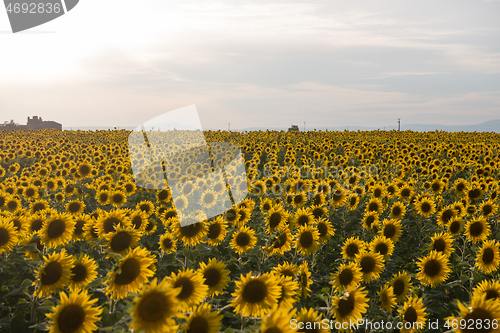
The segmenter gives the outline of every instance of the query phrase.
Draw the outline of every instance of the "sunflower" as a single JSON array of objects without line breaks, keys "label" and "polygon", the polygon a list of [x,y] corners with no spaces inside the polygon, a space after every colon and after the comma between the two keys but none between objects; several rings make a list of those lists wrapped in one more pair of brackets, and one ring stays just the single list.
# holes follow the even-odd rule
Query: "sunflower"
[{"label": "sunflower", "polygon": [[241,275],[240,281],[236,281],[236,289],[234,293],[232,293],[233,298],[230,304],[235,307],[234,312],[243,316],[249,317],[262,316],[270,312],[275,305],[277,305],[281,293],[281,289],[277,277],[269,273],[257,276],[253,276],[251,271],[245,276]]},{"label": "sunflower", "polygon": [[395,202],[391,208],[390,217],[393,219],[402,220],[406,212],[406,207],[403,203],[399,202]]},{"label": "sunflower", "polygon": [[60,292],[60,304],[52,308],[52,313],[45,314],[50,321],[50,329],[49,333],[65,333],[69,332],[82,333],[90,333],[98,329],[98,327],[95,323],[100,321],[100,315],[103,310],[99,307],[93,307],[94,303],[96,303],[98,299],[91,299],[86,290],[75,290],[69,293],[69,298],[64,292]]},{"label": "sunflower", "polygon": [[381,235],[393,241],[393,243],[396,243],[398,239],[401,234],[401,221],[397,220],[392,220],[384,219],[382,222],[382,228]]},{"label": "sunflower", "polygon": [[145,230],[148,224],[148,218],[147,214],[140,210],[135,209],[137,210],[132,211],[128,217],[128,219],[129,219],[133,229],[137,230],[138,232],[143,233]]},{"label": "sunflower", "polygon": [[369,247],[370,251],[381,254],[384,258],[384,260],[388,260],[386,259],[393,253],[394,249],[394,244],[392,240],[382,235],[379,235],[370,242]]},{"label": "sunflower", "polygon": [[310,210],[315,219],[318,220],[324,217],[325,216],[326,218],[329,214],[328,209],[322,205],[313,205]]},{"label": "sunflower", "polygon": [[232,223],[235,224],[233,225],[240,227],[245,225],[251,218],[252,213],[252,209],[249,207],[241,207],[239,208],[238,209],[238,216],[236,221]]},{"label": "sunflower", "polygon": [[200,199],[200,203],[203,207],[207,208],[211,208],[212,207],[216,204],[217,200],[217,195],[214,190],[206,189],[202,194]]},{"label": "sunflower", "polygon": [[171,193],[169,189],[161,189],[163,190],[159,190],[156,195],[157,201],[159,203],[164,202],[162,203],[166,203],[170,201],[172,197]]},{"label": "sunflower", "polygon": [[[364,287],[349,287],[340,297],[335,295],[332,299],[332,311],[337,322],[350,324],[351,323],[356,322],[361,319],[363,314],[367,311],[369,299],[366,297],[368,292],[364,290]],[[341,329],[340,331],[345,331],[345,329]]]},{"label": "sunflower", "polygon": [[366,207],[365,212],[376,212],[377,214],[381,214],[383,210],[383,205],[381,200],[377,198],[371,198],[368,202]]},{"label": "sunflower", "polygon": [[242,254],[247,252],[254,248],[257,242],[257,237],[255,237],[255,231],[247,226],[241,226],[239,230],[234,233],[232,239],[230,243],[231,248],[237,253]]},{"label": "sunflower", "polygon": [[351,237],[345,241],[342,250],[342,257],[345,259],[355,259],[356,255],[360,252],[365,248],[365,242],[359,239],[359,237]]},{"label": "sunflower", "polygon": [[346,202],[349,194],[347,190],[338,185],[335,189],[331,194],[331,198],[330,205],[333,208],[335,208],[343,206]]},{"label": "sunflower", "polygon": [[467,222],[465,235],[467,236],[468,240],[473,243],[477,243],[483,241],[487,239],[491,232],[489,223],[482,217],[477,217]]},{"label": "sunflower", "polygon": [[172,317],[180,316],[178,309],[179,302],[177,297],[181,290],[180,288],[172,288],[165,278],[160,284],[155,277],[150,284],[145,284],[140,291],[140,295],[134,299],[134,307],[131,313],[132,321],[130,326],[136,331],[144,330],[149,333],[173,333],[177,332],[177,327],[175,321]]},{"label": "sunflower", "polygon": [[72,237],[73,240],[79,240],[84,238],[84,226],[90,221],[90,217],[85,214],[81,214],[77,216],[72,217],[75,224],[75,228]]},{"label": "sunflower", "polygon": [[373,211],[367,211],[363,216],[362,220],[361,222],[363,227],[368,230],[372,230],[373,227],[378,225],[379,223],[379,215],[377,212]]},{"label": "sunflower", "polygon": [[[500,332],[498,321],[500,317],[500,302],[496,299],[487,299],[485,295],[481,295],[477,293],[472,295],[471,304],[467,306],[458,301],[458,304],[460,312],[459,316],[446,318],[451,324],[450,326],[454,324],[459,326],[454,329],[459,333],[464,333],[472,331],[477,327],[478,331],[496,333]],[[476,323],[478,326],[473,325],[471,329],[468,328],[471,323]],[[479,323],[481,323],[483,329],[479,330]]]},{"label": "sunflower", "polygon": [[445,207],[437,214],[438,216],[438,222],[439,226],[444,227],[449,221],[451,219],[457,215],[457,213],[453,206],[454,205],[449,205]]},{"label": "sunflower", "polygon": [[7,210],[11,212],[15,212],[22,207],[20,199],[16,196],[12,195],[7,197],[5,202],[4,206]]},{"label": "sunflower", "polygon": [[432,198],[424,197],[419,200],[415,202],[415,208],[419,214],[423,217],[427,218],[429,217],[436,212],[436,206],[434,201]]},{"label": "sunflower", "polygon": [[278,229],[280,229],[285,225],[287,218],[288,220],[289,214],[281,207],[276,205],[271,208],[265,215],[264,219],[267,227],[266,232],[271,233]]},{"label": "sunflower", "polygon": [[8,253],[8,252],[12,251],[13,247],[17,244],[18,240],[13,222],[5,220],[1,220],[0,216],[0,255],[4,252]]},{"label": "sunflower", "polygon": [[484,241],[476,257],[476,267],[477,267],[486,274],[490,274],[494,272],[498,269],[500,262],[500,253],[499,246],[494,239],[488,241]]},{"label": "sunflower", "polygon": [[71,217],[67,214],[63,213],[64,214],[59,213],[52,215],[46,220],[41,230],[40,231],[41,241],[46,247],[50,248],[54,248],[60,245],[66,244],[71,238],[75,228],[75,223]]},{"label": "sunflower", "polygon": [[325,320],[322,319],[322,315],[319,311],[315,311],[314,308],[308,308],[303,307],[297,317],[289,321],[289,328],[293,329],[293,332],[306,332],[323,333],[327,333],[330,331],[321,323]]},{"label": "sunflower", "polygon": [[119,189],[115,189],[114,191],[110,192],[109,200],[112,205],[117,208],[122,206],[127,202],[127,198],[126,193]]},{"label": "sunflower", "polygon": [[282,255],[286,252],[291,250],[291,244],[293,240],[292,234],[288,228],[282,228],[275,237],[270,245],[264,248],[268,253],[270,255],[277,254]]},{"label": "sunflower", "polygon": [[455,195],[460,196],[464,196],[465,194],[465,192],[468,186],[468,181],[462,178],[460,178],[456,180],[454,184]]},{"label": "sunflower", "polygon": [[160,238],[158,244],[160,245],[160,249],[167,254],[175,252],[177,248],[177,241],[174,235],[169,232],[165,232]]},{"label": "sunflower", "polygon": [[100,237],[105,237],[109,234],[116,231],[116,227],[119,225],[126,228],[130,228],[130,219],[126,215],[124,210],[119,209],[111,211],[107,212],[108,211],[103,211],[97,219],[95,226],[97,230]]},{"label": "sunflower", "polygon": [[313,282],[311,278],[311,273],[309,270],[307,261],[304,261],[298,268],[298,277],[299,287],[301,292],[301,296],[303,299],[310,296],[311,291],[310,286],[311,286]]},{"label": "sunflower", "polygon": [[434,250],[442,253],[449,257],[454,251],[453,244],[452,246],[453,240],[449,234],[442,232],[440,233],[435,233],[433,237],[431,239],[431,243],[430,243],[428,248],[430,251]]},{"label": "sunflower", "polygon": [[72,274],[71,270],[73,266],[74,259],[67,255],[64,248],[60,253],[53,253],[50,255],[44,257],[44,262],[40,269],[34,272],[38,276],[34,283],[32,284],[38,286],[33,294],[41,297],[48,296],[67,285],[70,283]]},{"label": "sunflower", "polygon": [[109,204],[110,202],[110,196],[108,191],[100,190],[98,191],[96,191],[96,193],[95,197],[97,201],[101,206],[105,206]]},{"label": "sunflower", "polygon": [[335,230],[332,226],[331,222],[327,219],[326,218],[322,218],[317,220],[316,225],[317,230],[319,234],[319,239],[320,243],[322,243],[327,242],[330,238],[331,237],[335,235]]},{"label": "sunflower", "polygon": [[316,252],[317,248],[319,244],[319,234],[318,229],[313,226],[307,224],[300,227],[295,237],[296,239],[294,244],[300,253],[304,255],[310,255]]},{"label": "sunflower", "polygon": [[176,273],[172,272],[170,277],[167,278],[169,284],[171,288],[182,288],[180,292],[176,297],[179,302],[179,310],[186,311],[191,307],[200,304],[207,295],[209,288],[205,283],[205,279],[200,272],[196,272],[191,269],[185,269]]},{"label": "sunflower", "polygon": [[363,250],[356,255],[355,259],[361,268],[361,271],[363,275],[363,279],[366,284],[373,279],[377,279],[382,271],[384,267],[384,260],[383,256],[375,252]]},{"label": "sunflower", "polygon": [[346,264],[341,264],[336,273],[331,273],[331,282],[336,290],[341,292],[351,287],[357,287],[362,279],[363,275],[360,268],[357,264],[351,262]]},{"label": "sunflower", "polygon": [[207,224],[207,244],[210,246],[215,246],[220,244],[225,237],[227,230],[227,224],[223,217],[220,215],[218,216]]},{"label": "sunflower", "polygon": [[215,258],[211,258],[207,265],[203,262],[200,263],[200,268],[197,272],[205,279],[204,283],[208,288],[208,296],[214,296],[222,294],[224,288],[227,287],[228,283],[230,280],[229,275],[230,271],[226,269],[226,265],[222,262],[217,261]]},{"label": "sunflower", "polygon": [[154,211],[154,206],[152,202],[150,201],[142,201],[138,203],[137,203],[135,207],[135,208],[144,212],[149,217]]},{"label": "sunflower", "polygon": [[455,218],[450,219],[447,225],[446,224],[447,233],[448,233],[453,236],[455,235],[459,235],[461,232],[463,225],[463,221],[462,219],[458,217],[453,217]]},{"label": "sunflower", "polygon": [[286,261],[282,264],[277,265],[279,266],[273,268],[273,269],[278,275],[279,276],[290,277],[293,279],[297,275],[298,269],[295,264],[291,264]]},{"label": "sunflower", "polygon": [[193,308],[191,313],[189,316],[185,316],[187,323],[182,327],[185,333],[215,333],[220,331],[221,325],[220,323],[223,317],[223,316],[219,314],[219,311],[211,311],[211,305],[205,303],[199,306]]},{"label": "sunflower", "polygon": [[281,289],[281,296],[279,297],[277,306],[281,308],[292,309],[296,301],[297,291],[299,288],[298,282],[294,281],[292,277],[281,275],[283,276],[277,276],[278,283]]},{"label": "sunflower", "polygon": [[480,297],[484,296],[486,300],[493,299],[500,300],[500,282],[497,280],[482,280],[474,289],[474,294],[476,294]]},{"label": "sunflower", "polygon": [[74,216],[83,213],[85,206],[85,205],[82,201],[78,200],[72,200],[68,202],[65,207],[67,213]]},{"label": "sunflower", "polygon": [[134,229],[121,227],[121,225],[117,225],[115,231],[108,233],[105,237],[108,241],[106,245],[109,252],[115,253],[123,255],[129,250],[135,247],[140,239],[140,235],[138,231]]},{"label": "sunflower", "polygon": [[425,311],[426,309],[423,305],[422,299],[415,296],[409,298],[404,304],[403,308],[398,311],[401,315],[403,320],[402,324],[403,328],[401,330],[402,333],[410,333],[419,332],[424,330],[427,315]]},{"label": "sunflower", "polygon": [[423,285],[429,285],[433,288],[439,285],[445,281],[448,277],[451,270],[449,267],[449,259],[444,253],[433,250],[428,256],[419,259],[418,268],[419,266],[419,273],[417,273],[417,277]]},{"label": "sunflower", "polygon": [[381,307],[384,311],[388,311],[391,312],[396,305],[396,296],[395,296],[393,287],[388,284],[382,286],[379,291],[378,294]]},{"label": "sunflower", "polygon": [[23,189],[23,196],[29,200],[33,200],[37,198],[39,196],[39,192],[37,187],[31,184],[29,185]]},{"label": "sunflower", "polygon": [[206,222],[201,222],[190,224],[186,226],[181,226],[180,220],[176,218],[172,222],[171,229],[177,238],[181,240],[186,246],[194,246],[202,242],[203,238],[206,236],[207,232]]},{"label": "sunflower", "polygon": [[290,311],[286,308],[279,307],[274,311],[267,315],[262,318],[260,330],[261,333],[293,333],[296,331],[291,328],[292,317],[295,313],[295,310]]},{"label": "sunflower", "polygon": [[485,217],[489,217],[495,214],[498,210],[498,205],[496,204],[491,200],[487,200],[480,204],[479,211],[480,211],[482,216]]},{"label": "sunflower", "polygon": [[75,290],[84,289],[85,286],[94,281],[97,276],[97,269],[98,267],[94,259],[90,258],[87,254],[79,254],[81,255],[77,258],[73,256],[74,263],[71,269],[72,274],[71,279],[70,286],[69,286],[71,290]]},{"label": "sunflower", "polygon": [[122,299],[127,296],[128,292],[137,292],[148,279],[150,277],[154,276],[155,267],[154,264],[156,260],[152,254],[147,250],[140,247],[136,247],[120,260],[115,270],[108,273],[105,283],[107,283],[106,292],[111,298],[118,299]]}]

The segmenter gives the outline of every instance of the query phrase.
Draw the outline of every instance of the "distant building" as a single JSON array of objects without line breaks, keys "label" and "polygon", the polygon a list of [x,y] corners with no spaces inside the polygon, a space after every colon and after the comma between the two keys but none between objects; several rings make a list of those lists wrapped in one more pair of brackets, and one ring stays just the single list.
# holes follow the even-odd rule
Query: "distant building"
[{"label": "distant building", "polygon": [[47,129],[51,129],[62,130],[62,124],[52,121],[43,121],[41,117],[35,116],[31,117],[33,118],[28,117],[26,128],[27,130],[34,129],[32,130]]},{"label": "distant building", "polygon": [[299,131],[298,125],[292,125],[290,126],[292,127],[288,128],[288,132],[297,131]]}]

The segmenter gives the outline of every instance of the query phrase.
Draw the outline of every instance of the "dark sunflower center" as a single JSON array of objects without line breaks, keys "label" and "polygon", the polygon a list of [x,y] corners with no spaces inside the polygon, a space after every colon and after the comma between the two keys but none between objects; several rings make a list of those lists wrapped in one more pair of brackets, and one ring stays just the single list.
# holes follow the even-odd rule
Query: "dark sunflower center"
[{"label": "dark sunflower center", "polygon": [[345,317],[351,313],[354,310],[355,306],[355,302],[354,295],[352,294],[351,293],[347,299],[342,298],[339,300],[337,309],[341,317]]},{"label": "dark sunflower center", "polygon": [[454,234],[458,233],[461,227],[461,223],[457,221],[455,221],[450,224],[449,229],[452,234]]},{"label": "dark sunflower center", "polygon": [[274,242],[273,247],[276,248],[280,248],[285,245],[287,241],[287,237],[286,233],[283,233],[279,235],[277,240]]},{"label": "dark sunflower center", "polygon": [[41,280],[41,284],[44,285],[49,286],[54,284],[58,282],[62,276],[63,274],[63,269],[62,264],[56,261],[54,261],[49,263],[44,267],[44,273],[42,273]]},{"label": "dark sunflower center", "polygon": [[218,223],[214,223],[208,227],[208,231],[207,236],[209,239],[216,239],[221,234],[222,230],[221,225]]},{"label": "dark sunflower center", "polygon": [[200,223],[194,223],[180,228],[180,234],[184,237],[188,238],[192,238],[198,235],[199,231],[201,230],[202,224]]},{"label": "dark sunflower center", "polygon": [[483,250],[482,261],[486,264],[491,264],[494,260],[495,256],[494,254],[494,250],[491,248],[487,248]]},{"label": "dark sunflower center", "polygon": [[250,303],[254,304],[259,303],[264,301],[268,293],[267,287],[265,283],[258,279],[254,279],[247,283],[243,290],[242,297],[244,301]]},{"label": "dark sunflower center", "polygon": [[483,205],[482,212],[483,210],[483,215],[485,215],[485,216],[490,214],[492,211],[492,206],[490,205],[485,205],[484,207]]},{"label": "dark sunflower center", "polygon": [[361,271],[366,274],[366,273],[370,273],[374,270],[376,266],[376,262],[374,258],[369,256],[364,256],[366,257],[363,257],[360,263],[361,267]]},{"label": "dark sunflower center", "polygon": [[351,269],[344,269],[339,275],[339,281],[341,285],[346,286],[350,284],[353,280],[354,277],[353,273]]},{"label": "dark sunflower center", "polygon": [[450,219],[451,218],[453,217],[453,210],[449,209],[445,210],[442,214],[442,219],[444,223],[447,223]]},{"label": "dark sunflower center", "polygon": [[276,228],[279,224],[280,223],[282,218],[280,213],[276,212],[272,214],[271,215],[269,219],[269,224],[271,228]]},{"label": "dark sunflower center", "polygon": [[385,243],[380,243],[376,245],[375,250],[377,252],[381,254],[382,255],[386,255],[388,253],[389,249],[388,245]]},{"label": "dark sunflower center", "polygon": [[35,195],[35,190],[31,188],[28,188],[26,191],[26,196],[31,197]]},{"label": "dark sunflower center", "polygon": [[285,276],[292,277],[294,277],[294,275],[293,271],[288,269],[285,269],[281,271],[281,274]]},{"label": "dark sunflower center", "polygon": [[303,200],[303,196],[299,194],[300,195],[296,195],[293,200],[295,204],[300,204]]},{"label": "dark sunflower center", "polygon": [[410,191],[409,189],[403,189],[401,192],[401,196],[405,197],[409,197],[411,192]]},{"label": "dark sunflower center", "polygon": [[394,216],[399,216],[402,212],[401,208],[399,206],[395,206],[394,208],[393,206],[392,212]]},{"label": "dark sunflower center", "polygon": [[77,220],[75,226],[74,234],[76,235],[80,235],[83,234],[83,229],[85,222],[82,220]]},{"label": "dark sunflower center", "polygon": [[59,329],[62,333],[69,333],[76,332],[84,324],[86,316],[86,312],[80,305],[74,304],[69,304],[64,307],[59,314],[57,318],[57,322]]},{"label": "dark sunflower center", "polygon": [[417,321],[418,317],[417,311],[413,308],[415,307],[410,307],[406,309],[404,316],[404,320],[407,322],[413,323]]},{"label": "dark sunflower center", "polygon": [[182,287],[182,289],[180,293],[177,297],[178,299],[183,300],[187,299],[187,298],[191,297],[194,291],[194,285],[192,281],[187,277],[181,277],[175,282],[174,287],[175,288]]},{"label": "dark sunflower center", "polygon": [[47,230],[48,237],[52,239],[60,237],[65,231],[66,229],[66,225],[64,221],[60,219],[56,219],[52,221],[51,221],[48,227],[48,232]]},{"label": "dark sunflower center", "polygon": [[118,253],[123,251],[130,247],[132,241],[132,237],[128,232],[124,231],[120,231],[113,237],[110,244],[111,250]]},{"label": "dark sunflower center", "polygon": [[135,258],[129,258],[124,261],[121,268],[121,273],[116,274],[114,282],[118,285],[126,285],[131,283],[136,280],[136,279],[140,274],[141,270],[141,266],[139,261]]},{"label": "dark sunflower center", "polygon": [[204,271],[205,284],[208,285],[209,287],[213,287],[216,286],[219,282],[221,278],[221,275],[218,269],[216,268],[209,268]]},{"label": "dark sunflower center", "polygon": [[7,203],[7,208],[12,211],[16,209],[17,209],[18,205],[18,203],[16,201],[12,200]]},{"label": "dark sunflower center", "polygon": [[235,220],[236,220],[237,214],[237,213],[235,209],[231,209],[227,211],[226,216],[227,221],[231,222]]},{"label": "dark sunflower center", "polygon": [[158,194],[158,197],[160,201],[163,201],[168,199],[169,197],[169,192],[165,190],[161,190]]},{"label": "dark sunflower center", "polygon": [[118,193],[115,193],[112,197],[112,201],[117,204],[122,202],[124,198],[122,194]]},{"label": "dark sunflower center", "polygon": [[474,189],[470,191],[469,190],[468,197],[473,200],[477,198],[481,195],[481,191],[478,189]]},{"label": "dark sunflower center", "polygon": [[434,259],[430,259],[424,266],[424,273],[431,278],[436,276],[440,274],[442,270],[442,265],[439,260]]},{"label": "dark sunflower center", "polygon": [[375,217],[373,215],[369,215],[369,217],[368,215],[365,221],[367,227],[370,228],[374,221],[375,221]]},{"label": "dark sunflower center", "polygon": [[312,233],[309,231],[304,231],[300,236],[300,243],[302,247],[306,249],[310,248],[313,244],[314,243],[314,239]]},{"label": "dark sunflower center", "polygon": [[346,249],[346,252],[349,257],[353,257],[357,254],[359,253],[359,249],[357,245],[355,244],[349,244]]},{"label": "dark sunflower center", "polygon": [[387,224],[389,225],[386,225],[383,232],[385,237],[387,238],[391,238],[395,235],[396,231],[396,227],[392,224]]},{"label": "dark sunflower center", "polygon": [[215,198],[213,194],[212,193],[208,193],[204,196],[203,200],[205,204],[210,204],[214,202]]},{"label": "dark sunflower center", "polygon": [[481,235],[483,232],[483,224],[480,222],[475,222],[471,224],[469,231],[471,236],[476,237],[481,236]]},{"label": "dark sunflower center", "polygon": [[303,215],[299,217],[298,220],[299,225],[302,226],[306,225],[309,221],[309,217],[305,215]]},{"label": "dark sunflower center", "polygon": [[109,217],[104,220],[103,225],[104,232],[107,233],[115,231],[115,226],[122,222],[119,219],[115,217]]},{"label": "dark sunflower center", "polygon": [[490,289],[485,292],[486,296],[486,300],[498,298],[500,298],[500,295],[498,291],[494,289]]},{"label": "dark sunflower center", "polygon": [[[471,322],[480,323],[478,322],[484,323],[488,322],[491,323],[494,319],[490,311],[481,308],[477,308],[472,311],[472,312],[468,314],[463,318],[467,323]],[[477,330],[475,326],[473,325],[467,325],[467,328],[463,329],[462,328],[462,332],[493,332],[493,329],[491,327],[488,329],[485,328]]]},{"label": "dark sunflower center", "polygon": [[328,229],[327,225],[324,223],[319,223],[317,226],[317,228],[319,232],[320,237],[323,237],[327,235]]},{"label": "dark sunflower center", "polygon": [[76,264],[72,269],[73,277],[72,275],[72,280],[75,282],[80,282],[84,280],[87,276],[87,268],[82,264]]},{"label": "dark sunflower center", "polygon": [[369,205],[369,211],[378,211],[379,207],[379,206],[377,202],[371,202]]},{"label": "dark sunflower center", "polygon": [[438,239],[436,239],[433,243],[433,249],[440,252],[444,252],[446,249],[446,243],[444,239],[440,238]]},{"label": "dark sunflower center", "polygon": [[76,202],[71,202],[73,203],[70,203],[68,207],[68,211],[71,213],[75,213],[79,211],[81,207],[80,203]]},{"label": "dark sunflower center", "polygon": [[396,280],[395,280],[393,285],[394,293],[397,296],[402,295],[405,289],[405,285],[403,280],[399,279],[398,279]]},{"label": "dark sunflower center", "polygon": [[0,247],[3,246],[8,243],[11,237],[9,233],[6,229],[2,228],[0,230]]},{"label": "dark sunflower center", "polygon": [[160,293],[155,292],[146,295],[141,298],[140,302],[138,307],[139,309],[138,313],[141,320],[148,322],[155,322],[163,319],[168,314],[170,305],[164,295]]},{"label": "dark sunflower center", "polygon": [[206,318],[198,316],[197,316],[193,318],[189,324],[189,327],[186,332],[187,333],[208,333],[210,330],[209,324]]},{"label": "dark sunflower center", "polygon": [[236,240],[236,244],[241,247],[243,247],[247,246],[250,242],[250,235],[244,232],[241,232],[237,235]]},{"label": "dark sunflower center", "polygon": [[421,209],[423,213],[429,213],[431,210],[431,205],[427,202],[423,202],[421,205]]}]

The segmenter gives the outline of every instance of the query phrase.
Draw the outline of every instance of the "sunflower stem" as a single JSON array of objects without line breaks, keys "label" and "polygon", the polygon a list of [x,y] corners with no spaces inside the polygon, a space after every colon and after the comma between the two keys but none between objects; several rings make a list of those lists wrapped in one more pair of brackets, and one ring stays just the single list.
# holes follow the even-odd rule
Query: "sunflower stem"
[{"label": "sunflower stem", "polygon": [[245,318],[242,314],[241,316],[241,332],[243,332],[245,325]]},{"label": "sunflower stem", "polygon": [[115,303],[114,299],[111,298],[110,301],[110,312],[111,314],[114,313]]}]

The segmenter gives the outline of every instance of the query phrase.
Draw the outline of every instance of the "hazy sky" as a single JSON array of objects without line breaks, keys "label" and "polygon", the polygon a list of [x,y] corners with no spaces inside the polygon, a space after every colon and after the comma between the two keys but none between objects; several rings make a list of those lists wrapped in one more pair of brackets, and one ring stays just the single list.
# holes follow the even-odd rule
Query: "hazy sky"
[{"label": "hazy sky", "polygon": [[232,129],[251,127],[286,127],[306,121],[308,126],[380,126],[396,124],[399,117],[403,123],[475,124],[500,117],[500,1],[459,0],[405,1],[238,1],[82,0],[73,10],[56,20],[21,33],[12,34],[6,12],[0,9],[0,121],[13,119],[24,125],[27,116],[38,115],[66,126],[137,126],[149,119],[175,109],[195,103],[204,128],[226,128],[229,121]]}]

